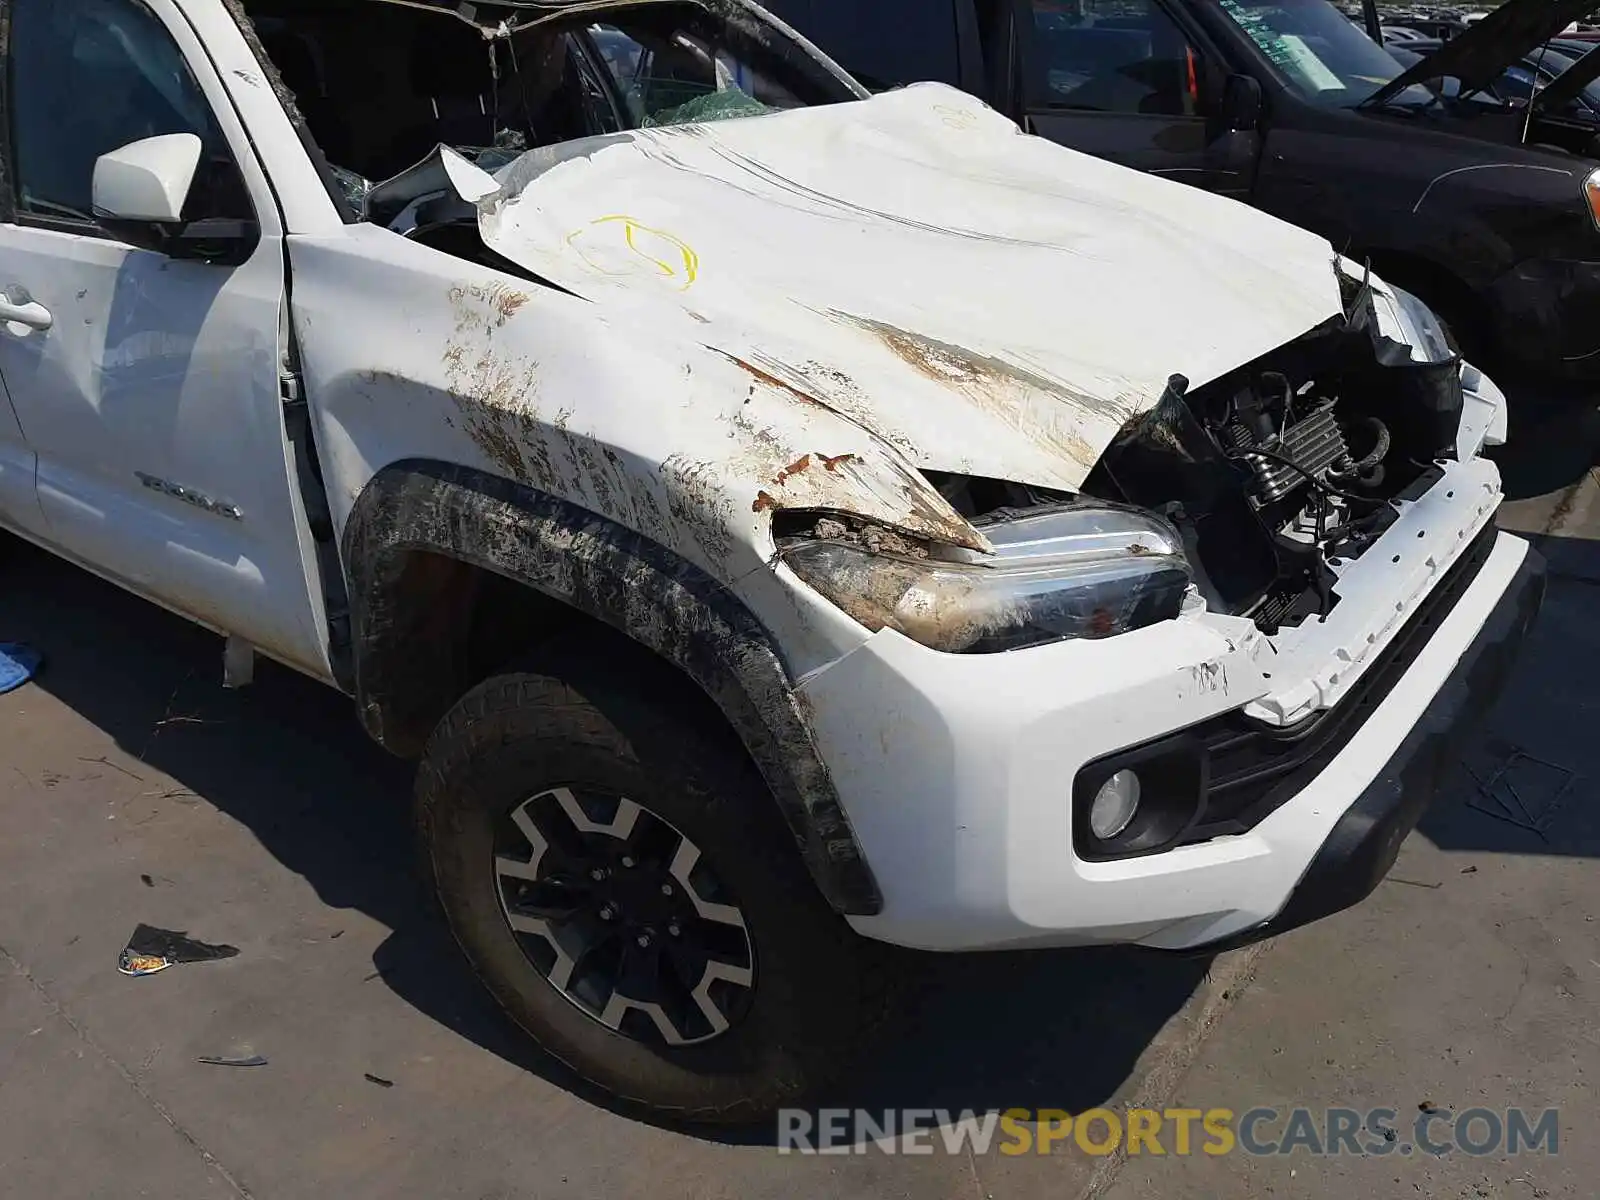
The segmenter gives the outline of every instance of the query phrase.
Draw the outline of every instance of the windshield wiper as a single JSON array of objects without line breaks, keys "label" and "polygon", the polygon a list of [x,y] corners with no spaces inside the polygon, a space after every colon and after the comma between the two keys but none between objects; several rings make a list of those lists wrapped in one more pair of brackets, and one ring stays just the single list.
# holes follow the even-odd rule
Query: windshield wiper
[{"label": "windshield wiper", "polygon": [[1423,115],[1442,105],[1442,97],[1433,94],[1427,101],[1404,101],[1395,97],[1386,98],[1374,104],[1370,97],[1350,107],[1358,109],[1387,110],[1411,116]]}]

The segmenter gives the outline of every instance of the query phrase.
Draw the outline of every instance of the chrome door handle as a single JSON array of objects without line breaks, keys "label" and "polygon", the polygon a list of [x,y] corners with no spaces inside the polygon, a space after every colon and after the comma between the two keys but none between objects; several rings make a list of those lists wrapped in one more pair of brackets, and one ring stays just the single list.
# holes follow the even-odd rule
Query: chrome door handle
[{"label": "chrome door handle", "polygon": [[36,301],[31,301],[24,303],[15,303],[0,294],[0,322],[21,324],[43,332],[53,326],[53,315],[45,306]]}]

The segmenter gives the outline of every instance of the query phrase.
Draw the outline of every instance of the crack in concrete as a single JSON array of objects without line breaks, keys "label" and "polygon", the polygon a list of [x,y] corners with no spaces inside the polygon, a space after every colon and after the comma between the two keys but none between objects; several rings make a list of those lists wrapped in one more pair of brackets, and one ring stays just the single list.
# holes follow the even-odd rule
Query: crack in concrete
[{"label": "crack in concrete", "polygon": [[68,1026],[82,1043],[113,1068],[128,1086],[197,1153],[203,1162],[220,1176],[241,1200],[255,1200],[253,1194],[193,1135],[179,1122],[172,1112],[153,1096],[123,1064],[96,1041],[67,1011],[64,1007],[4,945],[0,945],[0,958],[25,980],[54,1016]]},{"label": "crack in concrete", "polygon": [[979,1173],[975,1155],[972,1147],[969,1142],[966,1147],[968,1163],[971,1171],[971,1176],[975,1187],[978,1200],[991,1200],[986,1190]]}]

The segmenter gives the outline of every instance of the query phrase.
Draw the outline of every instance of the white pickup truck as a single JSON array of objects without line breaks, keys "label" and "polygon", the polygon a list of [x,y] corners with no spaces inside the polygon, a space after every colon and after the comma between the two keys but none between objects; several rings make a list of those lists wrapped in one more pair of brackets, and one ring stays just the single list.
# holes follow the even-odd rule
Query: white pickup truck
[{"label": "white pickup truck", "polygon": [[421,762],[415,808],[426,861],[459,944],[501,1004],[549,1051],[619,1098],[690,1116],[738,1120],[799,1099],[843,1063],[878,1004],[875,942],[946,951],[1117,942],[1188,951],[1264,937],[1357,902],[1377,884],[1430,797],[1446,749],[1486,702],[1543,593],[1538,556],[1494,527],[1500,479],[1481,449],[1505,439],[1506,402],[1422,306],[1311,236],[1238,204],[1047,145],[961,92],[925,84],[875,97],[750,0],[0,0],[0,525],[222,634],[236,684],[259,652],[348,692],[375,740]]}]

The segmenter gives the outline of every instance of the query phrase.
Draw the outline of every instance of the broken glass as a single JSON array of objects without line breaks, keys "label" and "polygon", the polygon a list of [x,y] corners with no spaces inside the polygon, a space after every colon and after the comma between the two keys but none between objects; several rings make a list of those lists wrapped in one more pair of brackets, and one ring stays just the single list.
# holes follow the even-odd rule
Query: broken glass
[{"label": "broken glass", "polygon": [[643,127],[672,126],[762,115],[779,110],[762,103],[735,88],[699,96],[675,107],[646,115],[641,123]]}]

